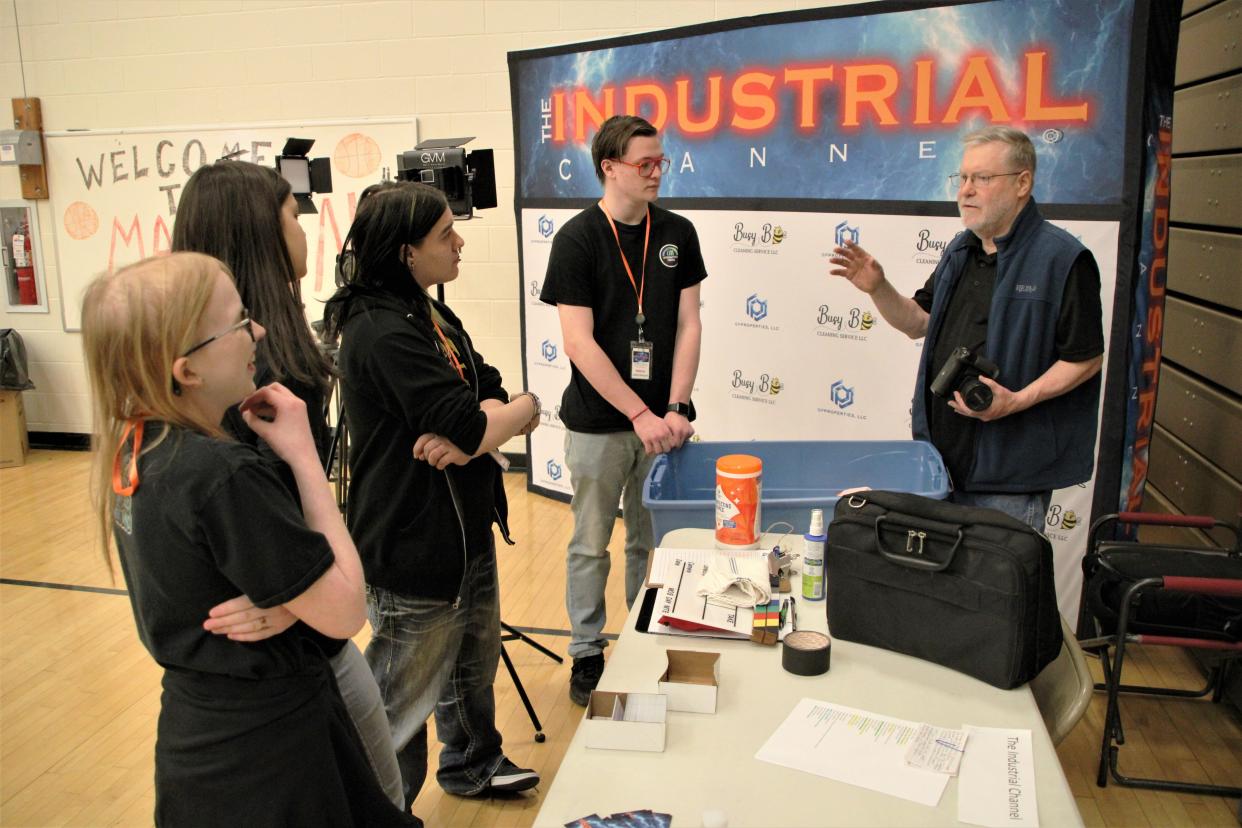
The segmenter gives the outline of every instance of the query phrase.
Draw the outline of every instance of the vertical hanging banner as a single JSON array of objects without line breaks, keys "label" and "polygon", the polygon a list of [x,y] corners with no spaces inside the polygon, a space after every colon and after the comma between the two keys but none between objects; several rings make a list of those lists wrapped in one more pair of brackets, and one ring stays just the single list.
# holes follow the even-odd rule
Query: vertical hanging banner
[{"label": "vertical hanging banner", "polygon": [[[1145,90],[1142,113],[1143,155],[1142,207],[1139,223],[1137,277],[1134,293],[1132,340],[1128,370],[1129,391],[1119,498],[1105,509],[1112,511],[1140,511],[1147,474],[1149,444],[1154,420],[1160,363],[1169,236],[1170,180],[1172,161],[1173,98],[1172,90],[1180,17],[1180,3],[1169,3],[1153,6],[1148,31],[1150,58],[1146,61]],[[1127,526],[1121,529],[1132,536],[1138,527]]]},{"label": "vertical hanging banner", "polygon": [[[703,440],[897,439],[910,437],[912,392],[922,343],[888,327],[868,297],[828,271],[832,248],[848,238],[874,254],[899,292],[909,296],[924,284],[961,225],[949,176],[959,169],[964,134],[988,125],[1011,125],[1030,135],[1038,153],[1033,195],[1044,217],[1074,235],[1092,251],[1100,267],[1107,350],[1103,401],[1125,394],[1142,151],[1136,127],[1141,114],[1148,0],[1048,3],[997,0],[962,4],[882,2],[776,14],[510,54],[525,379],[546,402],[543,426],[530,437],[530,489],[563,498],[571,493],[557,404],[570,375],[555,308],[538,301],[553,238],[565,221],[597,201],[602,191],[592,167],[590,143],[600,123],[614,114],[640,114],[658,127],[671,168],[662,181],[660,204],[693,221],[710,277],[702,285],[703,345],[694,395]],[[1058,551],[1058,590],[1066,617],[1076,617],[1082,548],[1092,513],[1095,481],[1055,493],[1046,528]],[[1096,471],[1116,503],[1127,416],[1122,406],[1102,407]]]}]

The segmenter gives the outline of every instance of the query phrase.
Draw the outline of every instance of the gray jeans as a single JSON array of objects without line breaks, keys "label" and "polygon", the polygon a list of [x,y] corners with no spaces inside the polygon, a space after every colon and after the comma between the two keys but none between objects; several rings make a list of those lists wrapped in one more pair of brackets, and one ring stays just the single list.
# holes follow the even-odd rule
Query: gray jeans
[{"label": "gray jeans", "polygon": [[359,649],[352,641],[348,641],[337,655],[329,659],[341,697],[357,732],[370,764],[384,792],[397,808],[404,809],[402,782],[385,709],[379,688],[370,668]]},{"label": "gray jeans", "polygon": [[645,454],[642,442],[633,431],[598,434],[567,431],[565,437],[565,458],[574,492],[571,506],[574,522],[567,558],[566,604],[573,634],[568,649],[570,657],[577,658],[601,653],[606,645],[601,633],[606,620],[605,591],[611,563],[607,547],[614,525],[618,502],[622,501],[625,530],[625,578],[627,606],[631,606],[640,593],[644,582],[649,554],[654,544],[650,514],[642,504],[642,485],[654,458]]}]

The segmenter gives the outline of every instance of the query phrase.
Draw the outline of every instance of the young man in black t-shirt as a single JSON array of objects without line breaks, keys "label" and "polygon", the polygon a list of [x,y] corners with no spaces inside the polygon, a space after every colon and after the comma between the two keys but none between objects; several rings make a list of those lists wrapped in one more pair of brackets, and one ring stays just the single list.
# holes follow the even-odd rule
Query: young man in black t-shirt
[{"label": "young man in black t-shirt", "polygon": [[641,589],[653,540],[650,516],[642,504],[641,486],[655,455],[680,447],[693,433],[690,396],[698,366],[700,345],[699,285],[706,275],[696,232],[688,220],[653,205],[668,165],[655,127],[637,116],[614,116],[603,123],[591,146],[595,171],[603,186],[603,199],[567,222],[555,237],[540,300],[558,307],[565,350],[572,362],[571,380],[563,395],[560,416],[566,427],[565,456],[573,487],[574,532],[568,548],[566,603],[573,633],[568,653],[574,658],[569,697],[584,706],[603,671],[604,592],[610,567],[608,547],[618,500],[622,499],[626,536],[626,601],[631,605]]}]

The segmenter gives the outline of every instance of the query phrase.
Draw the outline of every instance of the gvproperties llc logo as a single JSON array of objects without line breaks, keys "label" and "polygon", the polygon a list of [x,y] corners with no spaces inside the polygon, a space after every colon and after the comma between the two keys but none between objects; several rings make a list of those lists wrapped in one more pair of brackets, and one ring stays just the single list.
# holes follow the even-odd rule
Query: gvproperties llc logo
[{"label": "gvproperties llc logo", "polygon": [[745,314],[734,320],[734,327],[755,329],[772,332],[780,331],[780,326],[774,323],[769,317],[769,300],[762,294],[755,292],[746,297],[743,309]]},{"label": "gvproperties llc logo", "polygon": [[758,294],[752,294],[747,298],[746,311],[748,316],[753,320],[757,322],[762,321],[767,315],[767,301],[759,297]]},{"label": "gvproperties llc logo", "polygon": [[838,378],[827,386],[827,405],[816,407],[818,413],[849,418],[857,420],[867,420],[869,416],[853,408],[857,399],[854,384],[848,384],[844,378]]},{"label": "gvproperties llc logo", "polygon": [[552,481],[559,481],[563,475],[563,466],[552,459],[549,459],[546,463],[546,473],[548,478]]},{"label": "gvproperties llc logo", "polygon": [[554,222],[546,214],[539,217],[537,224],[537,229],[540,236],[544,239],[550,239],[555,230]]},{"label": "gvproperties llc logo", "polygon": [[558,343],[550,339],[545,339],[540,343],[538,357],[531,360],[531,364],[533,368],[550,368],[563,371],[566,370],[562,360],[557,359],[560,355],[559,347]]},{"label": "gvproperties llc logo", "polygon": [[732,251],[736,253],[774,255],[779,253],[778,247],[788,238],[785,228],[767,221],[757,225],[749,225],[741,221],[734,223],[732,235]]},{"label": "gvproperties llc logo", "polygon": [[839,246],[844,245],[847,241],[856,244],[860,244],[860,232],[858,226],[850,226],[847,221],[843,221],[835,226],[835,243]]},{"label": "gvproperties llc logo", "polygon": [[775,405],[777,397],[785,387],[779,377],[767,372],[762,372],[756,375],[749,374],[739,369],[732,371],[730,397],[736,399],[759,403],[767,405]]}]

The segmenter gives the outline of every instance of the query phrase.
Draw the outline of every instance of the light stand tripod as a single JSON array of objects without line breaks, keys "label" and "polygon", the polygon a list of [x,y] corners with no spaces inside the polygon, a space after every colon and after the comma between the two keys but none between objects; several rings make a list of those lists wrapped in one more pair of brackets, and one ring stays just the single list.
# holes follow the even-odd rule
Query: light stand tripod
[{"label": "light stand tripod", "polygon": [[528,715],[535,731],[534,738],[535,742],[540,743],[544,742],[546,737],[542,730],[542,725],[511,660],[504,646],[504,642],[508,641],[519,640],[534,648],[559,664],[563,663],[563,658],[556,654],[515,628],[507,624],[503,620],[499,623],[503,631],[501,638],[501,655]]}]

